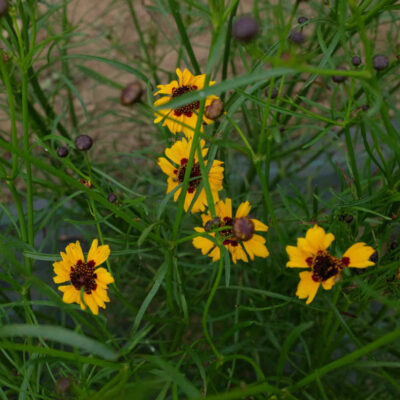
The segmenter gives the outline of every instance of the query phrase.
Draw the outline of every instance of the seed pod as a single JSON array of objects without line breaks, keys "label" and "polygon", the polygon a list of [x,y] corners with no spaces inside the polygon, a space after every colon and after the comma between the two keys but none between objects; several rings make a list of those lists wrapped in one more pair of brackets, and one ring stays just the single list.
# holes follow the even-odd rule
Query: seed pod
[{"label": "seed pod", "polygon": [[352,64],[357,67],[358,66],[362,63],[361,57],[357,56],[353,56],[351,60]]},{"label": "seed pod", "polygon": [[303,24],[308,21],[308,18],[304,16],[300,16],[298,19],[298,23],[301,24]]},{"label": "seed pod", "polygon": [[[347,80],[347,76],[337,75],[333,75],[332,77],[332,81],[336,83],[342,83]],[[348,69],[342,66],[340,66],[336,68],[338,69],[336,70],[346,70]]]},{"label": "seed pod", "polygon": [[219,99],[214,99],[211,103],[210,105],[205,108],[205,116],[210,119],[214,120],[216,119],[223,113],[224,109],[224,103]]},{"label": "seed pod", "polygon": [[304,43],[306,39],[305,35],[299,30],[294,30],[290,32],[289,37],[288,37],[290,41],[298,45],[300,45]]},{"label": "seed pod", "polygon": [[395,250],[398,246],[398,242],[395,240],[391,242],[389,247],[390,247],[391,250]]},{"label": "seed pod", "polygon": [[245,241],[250,240],[253,235],[255,229],[254,224],[251,220],[245,217],[241,218],[239,218],[234,220],[233,225],[233,232],[236,238],[240,240]]},{"label": "seed pod", "polygon": [[111,203],[115,203],[117,199],[117,197],[114,193],[110,193],[108,196],[108,201]]},{"label": "seed pod", "polygon": [[129,84],[121,91],[120,101],[122,105],[127,106],[131,105],[140,100],[141,94],[142,96],[143,90],[141,84],[138,82],[133,82]]},{"label": "seed pod", "polygon": [[378,71],[379,71],[383,70],[388,67],[389,63],[389,61],[387,57],[383,55],[375,55],[373,58],[373,67]]},{"label": "seed pod", "polygon": [[0,0],[0,18],[8,13],[9,3],[8,5],[8,0]]},{"label": "seed pod", "polygon": [[69,152],[68,148],[64,147],[59,147],[56,152],[57,152],[58,157],[63,158],[67,156],[68,156]]},{"label": "seed pod", "polygon": [[92,146],[93,142],[91,138],[87,135],[79,135],[75,140],[75,145],[78,150],[85,151],[89,150]]},{"label": "seed pod", "polygon": [[[274,87],[272,90],[271,95],[271,99],[275,99],[278,95],[278,89]],[[269,89],[270,91],[269,85],[265,90],[265,96],[268,97],[269,95]]]},{"label": "seed pod", "polygon": [[232,33],[235,39],[245,42],[251,41],[253,39],[258,35],[259,31],[259,25],[256,19],[250,16],[242,16],[237,19],[233,24]]}]

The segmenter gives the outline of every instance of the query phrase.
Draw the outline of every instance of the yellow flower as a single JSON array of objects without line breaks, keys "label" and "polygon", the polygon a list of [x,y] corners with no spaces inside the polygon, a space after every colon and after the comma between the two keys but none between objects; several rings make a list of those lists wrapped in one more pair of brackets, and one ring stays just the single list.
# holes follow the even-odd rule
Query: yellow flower
[{"label": "yellow flower", "polygon": [[329,253],[327,249],[335,238],[333,234],[329,233],[325,233],[324,229],[316,225],[312,228],[308,229],[305,238],[298,238],[297,242],[297,246],[287,246],[286,250],[289,256],[289,260],[285,266],[292,268],[311,268],[311,271],[304,271],[299,273],[300,281],[298,285],[296,295],[301,299],[307,298],[306,304],[312,303],[320,285],[326,290],[330,290],[333,286],[341,277],[341,272],[345,267],[364,268],[374,265],[370,258],[375,251],[372,247],[360,242],[353,245],[344,253],[342,258],[336,258]]},{"label": "yellow flower", "polygon": [[[236,212],[235,218],[232,218],[232,200],[228,197],[225,202],[222,199],[215,204],[216,217],[212,219],[210,213],[202,214],[203,227],[196,227],[195,231],[200,233],[209,232],[209,235],[215,238],[216,233],[210,231],[217,228],[227,227],[225,229],[219,230],[219,234],[224,238],[223,244],[231,254],[233,262],[236,264],[237,260],[242,260],[248,263],[248,255],[252,261],[255,256],[266,258],[269,254],[265,244],[266,240],[261,236],[254,233],[256,231],[267,231],[268,227],[264,224],[256,219],[247,218],[251,208],[249,201],[241,203]],[[200,249],[203,255],[207,254],[215,261],[220,260],[220,248],[212,241],[206,237],[202,236],[197,236],[192,242],[195,248]]]},{"label": "yellow flower", "polygon": [[[197,113],[200,105],[200,100],[195,102],[181,106],[175,109],[166,109],[158,110],[155,114],[156,117],[153,123],[163,122],[163,126],[167,126],[171,132],[175,134],[182,131],[188,138],[192,138],[198,117]],[[175,70],[180,82],[174,80],[169,84],[157,86],[159,90],[154,95],[162,94],[166,95],[154,102],[155,107],[163,105],[169,102],[169,101],[186,93],[196,91],[203,89],[206,76],[205,74],[195,76],[185,68],[183,72],[178,68]],[[217,96],[211,95],[206,97],[205,107],[208,107],[215,99],[219,99]],[[211,124],[214,120],[207,118],[203,113],[203,121],[207,124]],[[210,81],[209,86],[215,85],[215,81]],[[203,127],[201,124],[201,131],[203,131]]]},{"label": "yellow flower", "polygon": [[[64,293],[63,300],[66,303],[75,303],[80,304],[82,311],[88,306],[92,313],[98,315],[98,307],[106,308],[105,303],[110,301],[107,294],[107,285],[114,282],[114,280],[110,273],[104,268],[96,268],[109,258],[110,250],[109,245],[104,245],[98,246],[98,241],[96,238],[92,243],[86,263],[79,240],[75,243],[71,243],[66,247],[65,252],[61,252],[62,261],[53,262],[54,271],[56,275],[53,279],[55,283],[71,282],[69,285],[59,286],[58,289]],[[81,288],[83,292],[83,296],[81,296]]]},{"label": "yellow flower", "polygon": [[[165,154],[169,159],[162,157],[158,158],[158,164],[162,170],[168,177],[167,184],[168,182],[167,194],[183,182],[189,157],[190,150],[192,145],[192,140],[186,140],[184,137],[181,141],[177,141],[169,148],[165,149]],[[184,204],[185,211],[187,211],[192,201],[196,194],[197,189],[201,182],[202,178],[200,168],[198,161],[198,154],[196,150],[193,166],[190,175],[190,179]],[[222,166],[223,162],[214,159],[208,175],[208,180],[211,190],[214,202],[219,199],[218,192],[222,190],[223,172],[224,168]],[[194,213],[204,210],[207,203],[206,193],[203,187],[192,207],[191,212]],[[204,148],[205,142],[201,139],[200,144],[202,151],[202,156],[205,157],[209,149]],[[178,188],[174,194],[174,201],[177,201],[182,189]],[[204,164],[207,165],[207,160]]]}]

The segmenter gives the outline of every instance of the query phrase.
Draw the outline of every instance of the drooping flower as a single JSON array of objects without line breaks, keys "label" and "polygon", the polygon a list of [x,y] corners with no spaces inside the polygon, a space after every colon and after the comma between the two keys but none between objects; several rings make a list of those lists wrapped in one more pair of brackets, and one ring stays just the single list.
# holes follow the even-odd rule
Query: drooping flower
[{"label": "drooping flower", "polygon": [[61,252],[62,261],[53,262],[54,271],[56,275],[53,279],[55,283],[62,283],[70,281],[68,285],[59,286],[58,289],[64,293],[63,300],[66,303],[75,303],[80,304],[82,311],[88,306],[92,313],[98,315],[98,307],[106,308],[105,302],[110,302],[107,293],[107,285],[113,283],[114,280],[110,273],[104,268],[97,268],[109,258],[110,250],[109,245],[104,245],[98,246],[98,241],[96,238],[92,243],[86,263],[79,240],[75,243],[71,243],[66,247],[65,252]]},{"label": "drooping flower", "polygon": [[[259,231],[267,231],[268,227],[259,220],[248,217],[252,207],[248,201],[241,203],[237,210],[234,219],[232,216],[232,201],[229,197],[225,201],[221,200],[215,204],[215,209],[216,217],[212,218],[209,212],[206,214],[202,214],[203,227],[196,227],[195,231],[201,233],[208,232],[209,235],[215,238],[217,233],[212,231],[217,229],[223,239],[223,244],[232,256],[232,260],[235,264],[239,259],[248,262],[248,256],[253,261],[255,256],[266,258],[269,254],[265,245],[266,239],[254,232]],[[194,247],[201,250],[203,255],[207,254],[215,261],[219,260],[221,256],[219,247],[211,240],[204,236],[197,236],[192,242]],[[224,228],[222,230],[217,228]]]},{"label": "drooping flower", "polygon": [[326,290],[330,290],[336,282],[340,279],[342,270],[347,267],[358,268],[365,268],[376,264],[369,259],[375,251],[372,247],[368,246],[364,243],[360,242],[354,244],[343,254],[342,258],[338,258],[330,254],[327,249],[335,238],[332,233],[325,233],[324,229],[316,225],[307,231],[305,238],[297,238],[297,246],[287,246],[286,250],[289,256],[289,260],[286,265],[288,268],[311,268],[311,271],[304,271],[299,273],[300,281],[298,285],[296,295],[301,299],[307,299],[306,304],[312,303],[320,285]]},{"label": "drooping flower", "polygon": [[[195,102],[181,106],[175,109],[164,109],[158,110],[155,114],[156,117],[154,123],[162,122],[164,127],[166,125],[172,133],[176,134],[182,131],[189,139],[193,137],[195,127],[197,123],[200,100]],[[182,71],[177,67],[176,72],[179,81],[174,80],[170,83],[165,85],[158,85],[158,90],[154,95],[162,94],[164,96],[155,101],[154,106],[156,107],[164,105],[173,99],[189,92],[198,91],[204,88],[206,74],[194,76],[189,70],[185,69]],[[219,98],[213,94],[206,97],[205,108],[207,108],[214,100]],[[206,124],[210,124],[214,121],[203,114],[203,120]],[[210,81],[209,86],[215,85],[215,81]],[[203,131],[203,127],[201,124],[201,131]]]},{"label": "drooping flower", "polygon": [[[167,183],[168,183],[167,194],[183,182],[189,158],[190,151],[192,144],[192,140],[183,139],[175,142],[170,148],[165,149],[165,154],[167,158],[162,157],[158,158],[158,164],[162,170],[168,176]],[[190,178],[185,199],[184,206],[185,211],[187,211],[193,199],[202,180],[201,170],[198,161],[198,154],[196,150],[193,166],[190,173]],[[218,192],[222,190],[223,172],[223,162],[214,159],[208,175],[208,180],[211,190],[214,202],[219,199]],[[191,213],[203,211],[207,205],[207,199],[205,189],[203,187],[193,205]],[[205,142],[201,139],[200,144],[203,158],[207,155],[208,149],[204,148]],[[181,187],[174,192],[174,201],[177,201],[181,192]],[[207,161],[205,160],[205,164],[207,167]]]}]

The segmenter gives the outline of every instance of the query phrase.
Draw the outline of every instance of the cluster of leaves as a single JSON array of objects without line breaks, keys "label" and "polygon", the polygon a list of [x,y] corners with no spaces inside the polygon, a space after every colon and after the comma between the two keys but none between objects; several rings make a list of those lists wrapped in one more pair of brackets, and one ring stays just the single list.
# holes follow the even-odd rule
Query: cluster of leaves
[{"label": "cluster of leaves", "polygon": [[[145,6],[152,19],[148,26],[141,23],[134,0],[108,1],[103,17],[115,12],[131,17],[137,40],[133,44],[125,35],[116,39],[106,21],[97,39],[102,48],[94,56],[76,49],[94,41],[83,34],[84,26],[71,24],[68,1],[11,0],[6,15],[1,16],[1,109],[8,124],[0,130],[0,350],[0,399],[88,398],[93,399],[232,399],[249,398],[260,399],[397,398],[399,394],[399,297],[398,260],[400,156],[399,133],[399,68],[396,45],[400,33],[397,1],[385,0],[279,1],[275,2],[224,0],[196,1],[152,0]],[[167,129],[153,124],[154,112],[152,94],[157,84],[169,82],[176,68],[166,71],[160,64],[176,56],[176,65],[209,75],[216,85],[179,97],[169,104],[177,107],[214,93],[224,99],[226,114],[202,133],[212,156],[225,161],[224,194],[237,204],[249,198],[254,206],[254,216],[271,226],[266,241],[271,254],[268,259],[233,266],[225,253],[222,268],[192,247],[193,227],[201,225],[200,216],[187,214],[165,194],[166,182],[155,161],[172,139]],[[355,241],[365,242],[377,249],[377,265],[359,274],[351,270],[331,292],[321,292],[309,307],[294,296],[299,274],[284,267],[288,257],[284,249],[316,222],[336,235],[334,252],[339,254]],[[94,236],[111,246],[110,266],[116,283],[110,290],[111,303],[98,318],[74,305],[64,304],[53,282],[52,263],[67,243],[77,238],[88,244]],[[123,83],[95,67],[101,65],[136,78],[146,90],[142,100],[129,109],[118,105]],[[79,79],[113,89],[110,109],[90,111],[78,87]],[[243,3],[259,23],[258,36],[244,42],[232,36],[232,25],[243,12]],[[88,153],[75,149],[75,138],[83,133],[91,136],[103,128]],[[387,68],[375,68],[374,55],[385,55],[389,61]],[[201,45],[207,39],[206,62],[200,64]],[[141,50],[138,58],[129,57],[129,45]],[[63,146],[70,152],[63,158],[57,152]],[[362,63],[356,67],[351,59],[360,55]]]}]

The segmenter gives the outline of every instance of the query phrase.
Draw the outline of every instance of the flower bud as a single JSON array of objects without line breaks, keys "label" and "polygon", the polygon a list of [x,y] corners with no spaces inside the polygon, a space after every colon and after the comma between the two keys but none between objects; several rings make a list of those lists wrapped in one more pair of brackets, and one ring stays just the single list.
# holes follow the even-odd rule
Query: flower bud
[{"label": "flower bud", "polygon": [[369,260],[375,263],[377,263],[378,259],[378,254],[376,251],[370,256]]},{"label": "flower bud", "polygon": [[59,147],[56,152],[57,152],[58,157],[63,158],[67,156],[68,156],[69,152],[68,148],[64,147]]},{"label": "flower bud", "polygon": [[[332,77],[332,81],[336,83],[342,83],[347,80],[347,76],[337,75],[333,75]],[[336,68],[338,69],[336,70],[348,70],[344,67],[342,66],[340,66]]]},{"label": "flower bud", "polygon": [[0,0],[0,18],[8,13],[9,3],[8,5],[8,0]]},{"label": "flower bud", "polygon": [[210,105],[205,108],[205,116],[210,119],[214,120],[216,119],[223,113],[224,109],[224,103],[219,99],[214,99],[211,103]]},{"label": "flower bud", "polygon": [[56,383],[56,392],[61,394],[69,391],[71,387],[71,380],[65,377],[62,377],[58,379]]},{"label": "flower bud", "polygon": [[212,231],[215,228],[219,227],[220,223],[221,223],[221,219],[218,217],[214,217],[214,218],[209,220],[205,225],[205,231],[208,232]]},{"label": "flower bud", "polygon": [[241,218],[239,218],[234,220],[233,225],[233,232],[235,237],[240,240],[245,241],[250,240],[253,235],[255,229],[254,224],[251,220],[245,217]]},{"label": "flower bud", "polygon": [[304,43],[306,39],[305,35],[299,30],[294,30],[290,32],[289,37],[288,37],[290,41],[296,44],[300,45]]},{"label": "flower bud", "polygon": [[131,105],[140,100],[141,94],[142,96],[143,90],[141,84],[138,82],[133,82],[129,84],[121,91],[120,101],[122,105],[127,106]]},{"label": "flower bud", "polygon": [[362,63],[361,57],[357,56],[353,56],[351,60],[352,64],[357,67],[358,66]]},{"label": "flower bud", "polygon": [[[278,95],[278,89],[274,87],[272,90],[271,95],[271,99],[275,99]],[[265,96],[268,97],[269,95],[269,89],[270,91],[269,85],[265,90]]]},{"label": "flower bud", "polygon": [[308,21],[308,18],[304,16],[300,16],[298,19],[298,23],[301,24],[303,24]]},{"label": "flower bud", "polygon": [[373,66],[375,69],[375,70],[379,71],[383,70],[388,67],[389,63],[389,61],[387,57],[383,55],[375,55],[373,58]]},{"label": "flower bud", "polygon": [[75,145],[78,150],[85,151],[89,150],[92,146],[93,142],[91,138],[87,135],[79,135],[75,140]]},{"label": "flower bud", "polygon": [[110,193],[108,196],[108,201],[111,203],[115,203],[117,199],[117,197],[114,193]]},{"label": "flower bud", "polygon": [[90,180],[86,180],[82,178],[79,178],[78,180],[80,184],[81,184],[87,187],[88,188],[92,188],[93,186]]},{"label": "flower bud", "polygon": [[234,22],[232,30],[233,35],[236,39],[240,41],[247,42],[253,39],[258,35],[259,31],[259,25],[257,21],[253,17],[249,16],[240,17]]}]

